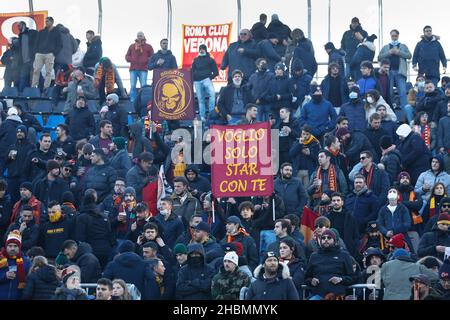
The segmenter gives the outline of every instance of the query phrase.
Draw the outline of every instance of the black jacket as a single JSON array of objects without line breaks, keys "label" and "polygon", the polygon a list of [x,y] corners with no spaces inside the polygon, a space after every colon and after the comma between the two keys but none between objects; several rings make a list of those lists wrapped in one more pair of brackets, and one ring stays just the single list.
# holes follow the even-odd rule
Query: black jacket
[{"label": "black jacket", "polygon": [[425,171],[429,169],[431,155],[430,151],[423,140],[418,134],[412,132],[399,144],[398,149],[402,156],[402,166],[404,170],[410,173],[411,177],[411,184],[415,184],[420,174]]},{"label": "black jacket", "polygon": [[[22,233],[22,244],[21,251],[25,253],[31,248],[37,245],[39,236],[39,227],[36,223],[35,225],[35,220],[33,217],[32,221],[27,224],[27,226]],[[19,220],[9,226],[8,230],[5,232],[4,241],[6,242],[8,234],[12,231],[15,230],[19,230],[21,224],[21,220],[19,217]]]},{"label": "black jacket", "polygon": [[381,158],[382,154],[382,152],[380,146],[380,139],[382,136],[389,135],[389,132],[380,127],[378,130],[374,130],[369,124],[369,128],[367,128],[364,132],[364,133],[369,140],[375,152],[374,157],[374,162],[379,162]]},{"label": "black jacket", "polygon": [[99,278],[100,278],[101,274],[101,270],[99,261],[92,252],[92,247],[88,243],[78,242],[78,248],[76,253],[74,257],[71,261],[80,267],[81,271],[81,283],[96,283]]},{"label": "black jacket", "polygon": [[253,97],[250,90],[248,86],[243,85],[242,84],[240,88],[236,88],[232,83],[221,89],[217,105],[219,110],[220,116],[226,120],[226,115],[236,114],[237,110],[233,110],[233,103],[236,90],[242,99],[243,103],[243,109],[239,111],[241,114],[245,114],[245,106],[249,103],[253,102]]},{"label": "black jacket", "polygon": [[387,173],[390,179],[390,185],[392,185],[397,179],[398,175],[401,171],[401,155],[399,151],[395,149],[391,151],[384,155],[380,162],[384,165],[386,173]]},{"label": "black jacket", "polygon": [[92,188],[96,190],[98,195],[98,202],[102,202],[109,194],[111,194],[114,188],[115,181],[117,177],[116,172],[111,166],[106,164],[102,165],[95,165],[89,169],[86,175],[85,180],[86,189]]},{"label": "black jacket", "polygon": [[22,294],[22,300],[50,300],[54,296],[56,288],[60,285],[60,281],[56,277],[56,268],[50,265],[46,265],[41,267],[35,271],[29,274],[26,279],[26,284]]},{"label": "black jacket", "polygon": [[427,233],[423,234],[418,247],[418,256],[421,257],[429,256],[433,256],[443,261],[444,259],[444,252],[436,252],[436,246],[440,245],[441,246],[450,247],[450,232],[444,232],[438,229],[436,225],[432,227],[432,231]]},{"label": "black jacket", "polygon": [[102,50],[102,42],[99,36],[94,36],[94,37],[91,42],[92,43],[87,42],[87,50],[85,55],[83,59],[83,66],[86,68],[92,67],[93,68],[100,59],[102,56],[103,51]]},{"label": "black jacket", "polygon": [[127,128],[128,120],[127,113],[124,107],[117,105],[119,104],[115,104],[113,105],[108,107],[109,109],[105,116],[105,120],[107,120],[111,121],[113,129],[113,135],[114,137],[121,136],[127,136]]},{"label": "black jacket", "polygon": [[8,147],[12,145],[16,142],[16,127],[22,124],[18,121],[10,119],[5,119],[7,120],[4,120],[0,127],[0,158],[2,159],[6,159],[8,155]]},{"label": "black jacket", "polygon": [[42,202],[43,206],[47,206],[48,203],[52,201],[57,201],[61,204],[63,195],[67,191],[69,191],[69,187],[66,181],[60,178],[58,178],[51,183],[51,187],[49,187],[49,181],[47,176],[36,183],[33,194],[37,197],[36,198]]},{"label": "black jacket", "polygon": [[365,39],[368,35],[367,33],[360,25],[355,29],[354,30],[350,27],[343,35],[343,37],[341,41],[341,49],[343,49],[346,53],[345,58],[345,62],[349,63],[352,59],[357,49],[358,44],[360,43],[358,39],[354,36],[355,32],[359,32]]},{"label": "black jacket", "polygon": [[36,157],[39,161],[37,163],[31,162],[28,167],[28,171],[27,176],[29,180],[35,183],[42,179],[46,177],[47,173],[46,167],[48,160],[53,160],[57,152],[51,148],[47,152],[43,152],[40,148],[36,148],[36,149],[30,156],[30,160]]},{"label": "black jacket", "polygon": [[349,144],[345,146],[345,150],[344,152],[349,162],[350,167],[352,167],[356,164],[360,162],[360,152],[368,150],[372,152],[372,154],[376,154],[374,149],[371,143],[367,137],[363,133],[358,131],[354,131],[351,135],[351,140]]},{"label": "black jacket", "polygon": [[[348,251],[355,258],[358,252],[359,240],[359,233],[358,224],[355,218],[343,208],[342,212],[335,212],[333,209],[326,217],[330,220],[332,226],[337,229],[340,235],[343,240]],[[337,228],[337,224],[336,221],[341,218],[339,215],[343,215],[344,217],[343,222],[344,220],[344,228]]]},{"label": "black jacket", "polygon": [[212,59],[208,53],[206,56],[199,56],[194,59],[192,66],[193,77],[193,81],[200,81],[208,78],[213,79],[218,75],[218,68],[216,63],[213,58]]},{"label": "black jacket", "polygon": [[43,129],[41,125],[35,117],[31,114],[24,112],[21,113],[20,117],[22,120],[22,124],[26,126],[29,130],[29,128],[34,128],[37,132],[41,132]]},{"label": "black jacket", "polygon": [[57,257],[61,249],[62,245],[66,240],[74,238],[74,226],[75,228],[74,220],[70,217],[62,216],[59,221],[53,223],[49,221],[41,225],[40,230],[40,234],[38,244],[45,249],[46,257],[53,258]]},{"label": "black jacket", "polygon": [[46,54],[51,53],[55,56],[61,51],[62,47],[62,42],[61,35],[58,29],[55,27],[50,31],[46,28],[38,32],[36,43],[36,53]]},{"label": "black jacket", "polygon": [[[6,153],[6,166],[8,169],[8,178],[20,178],[27,179],[26,173],[31,159],[30,157],[32,153],[35,149],[35,145],[30,143],[26,137],[25,139],[21,140],[17,140],[14,144],[9,146]],[[17,150],[17,154],[15,160],[9,159],[8,155],[11,150]]]},{"label": "black jacket", "polygon": [[268,31],[267,30],[266,25],[261,22],[257,22],[252,26],[251,31],[253,38],[255,41],[257,43],[265,39],[266,39]]},{"label": "black jacket", "polygon": [[92,112],[87,108],[79,108],[75,107],[70,111],[65,120],[65,123],[68,125],[71,136],[74,140],[89,139],[91,135],[94,135],[95,129],[95,120]]},{"label": "black jacket", "polygon": [[275,33],[278,37],[281,41],[281,39],[286,40],[290,39],[291,34],[291,30],[288,26],[284,24],[279,20],[272,20],[269,24],[267,28],[267,32],[270,33]]}]

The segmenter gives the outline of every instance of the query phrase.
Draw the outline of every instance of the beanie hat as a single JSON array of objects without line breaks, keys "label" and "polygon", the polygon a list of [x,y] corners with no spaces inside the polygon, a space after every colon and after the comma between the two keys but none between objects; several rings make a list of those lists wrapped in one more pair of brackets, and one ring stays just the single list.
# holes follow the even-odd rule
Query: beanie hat
[{"label": "beanie hat", "polygon": [[20,188],[21,189],[23,188],[29,190],[31,192],[33,192],[33,187],[31,182],[26,181],[26,182],[21,183]]},{"label": "beanie hat", "polygon": [[331,42],[329,42],[324,45],[324,46],[326,50],[333,50],[335,49],[335,45]]},{"label": "beanie hat", "polygon": [[10,116],[16,115],[17,117],[18,113],[18,110],[14,107],[12,107],[8,109],[7,115]]},{"label": "beanie hat", "polygon": [[118,249],[119,253],[134,252],[135,250],[135,246],[133,242],[129,240],[126,240],[120,245]]},{"label": "beanie hat", "polygon": [[404,249],[399,248],[401,249],[396,249],[392,256],[393,259],[400,257],[410,257],[410,253]]},{"label": "beanie hat", "polygon": [[274,257],[278,260],[279,260],[278,256],[272,251],[270,251],[265,253],[264,252],[262,263],[264,264],[267,259],[273,257]]},{"label": "beanie hat", "polygon": [[326,235],[330,236],[334,241],[336,244],[337,240],[336,233],[330,229],[328,229],[324,231],[321,236],[322,237]]},{"label": "beanie hat", "polygon": [[279,18],[278,14],[272,14],[271,19],[272,21],[277,20],[279,20]]},{"label": "beanie hat", "polygon": [[380,147],[385,150],[392,146],[393,142],[391,137],[386,135],[380,138]]},{"label": "beanie hat", "polygon": [[119,101],[119,96],[117,95],[118,94],[112,93],[108,95],[107,95],[106,99],[108,99],[106,100],[111,99],[116,105]]},{"label": "beanie hat", "polygon": [[398,177],[397,179],[399,183],[400,181],[403,177],[407,177],[411,182],[410,174],[407,172],[405,171],[403,171],[399,173]]},{"label": "beanie hat", "polygon": [[438,219],[437,224],[445,224],[450,225],[450,214],[446,213],[440,213]]},{"label": "beanie hat", "polygon": [[278,39],[278,38],[277,34],[273,32],[269,32],[267,35],[267,39]]},{"label": "beanie hat", "polygon": [[331,226],[331,222],[330,221],[327,217],[323,216],[321,216],[317,218],[314,223],[315,229],[318,226],[325,226],[329,228]]},{"label": "beanie hat", "polygon": [[334,232],[336,236],[336,242],[339,242],[340,240],[340,235],[338,230],[334,228],[330,228],[330,230]]},{"label": "beanie hat", "polygon": [[276,63],[274,69],[277,70],[275,69],[280,69],[284,71],[286,70],[286,67],[284,63],[280,62],[278,63]]},{"label": "beanie hat", "polygon": [[344,127],[340,127],[342,128],[337,129],[336,134],[336,136],[340,141],[342,137],[347,134],[350,133],[349,129]]},{"label": "beanie hat", "polygon": [[202,231],[209,233],[211,232],[211,228],[210,228],[209,224],[203,221],[201,221],[195,228],[195,230]]},{"label": "beanie hat", "polygon": [[16,244],[19,248],[21,248],[22,242],[22,238],[21,234],[19,230],[13,230],[8,234],[7,239],[5,243],[5,248],[8,244],[12,243]]},{"label": "beanie hat", "polygon": [[450,277],[450,261],[449,259],[445,259],[442,265],[439,270],[439,278],[442,279],[449,279]]},{"label": "beanie hat", "polygon": [[351,22],[354,23],[360,23],[359,18],[355,17],[353,18],[352,18]]},{"label": "beanie hat", "polygon": [[389,244],[393,245],[396,248],[404,248],[405,246],[404,234],[400,233],[395,235],[389,240]]},{"label": "beanie hat", "polygon": [[63,252],[59,252],[56,258],[55,259],[55,264],[57,265],[61,265],[63,266],[69,263],[69,261],[67,257]]},{"label": "beanie hat", "polygon": [[126,189],[125,187],[124,194],[124,195],[128,194],[132,194],[135,198],[136,196],[136,192],[134,188],[132,187],[127,187]]},{"label": "beanie hat", "polygon": [[368,233],[373,233],[379,231],[379,227],[377,221],[373,220],[375,221],[369,221],[367,226],[366,231]]},{"label": "beanie hat", "polygon": [[59,163],[55,160],[49,160],[47,163],[46,167],[48,172],[49,172],[54,169],[60,169],[60,167]]},{"label": "beanie hat", "polygon": [[173,254],[175,255],[180,254],[187,254],[187,249],[186,245],[182,243],[177,243],[179,244],[176,244],[173,250]]},{"label": "beanie hat", "polygon": [[71,191],[67,191],[63,193],[62,198],[62,203],[68,203],[75,204],[75,198],[72,192]]},{"label": "beanie hat", "polygon": [[125,147],[126,142],[124,138],[122,137],[114,137],[113,139],[113,143],[116,145],[119,150],[123,150]]},{"label": "beanie hat", "polygon": [[27,132],[27,127],[23,125],[19,125],[16,129],[16,133],[22,132],[26,134]]},{"label": "beanie hat", "polygon": [[440,204],[439,202],[441,209],[442,207],[442,205],[445,204],[450,204],[450,197],[443,197],[440,202]]},{"label": "beanie hat", "polygon": [[319,87],[320,89],[320,86],[316,83],[314,83],[310,85],[310,94],[312,95],[316,92]]},{"label": "beanie hat", "polygon": [[432,285],[431,284],[431,282],[428,276],[424,274],[416,274],[418,275],[414,275],[410,277],[409,276],[409,281],[411,282],[415,280],[416,280],[428,286]]},{"label": "beanie hat", "polygon": [[204,50],[207,52],[208,52],[207,47],[205,44],[201,44],[199,47],[199,51],[203,49]]},{"label": "beanie hat", "polygon": [[66,284],[69,278],[77,273],[75,270],[68,268],[67,268],[62,271],[62,281],[64,286],[66,286]]},{"label": "beanie hat", "polygon": [[241,225],[241,221],[239,217],[235,216],[231,216],[227,218],[226,223],[231,223]]},{"label": "beanie hat", "polygon": [[396,134],[401,137],[406,138],[412,131],[411,127],[407,124],[401,124],[396,131]]},{"label": "beanie hat", "polygon": [[233,262],[237,267],[239,264],[239,258],[235,251],[231,251],[227,253],[226,253],[223,259],[225,261],[227,260]]},{"label": "beanie hat", "polygon": [[350,92],[354,92],[358,93],[359,96],[360,94],[360,90],[359,86],[355,85],[350,88]]}]

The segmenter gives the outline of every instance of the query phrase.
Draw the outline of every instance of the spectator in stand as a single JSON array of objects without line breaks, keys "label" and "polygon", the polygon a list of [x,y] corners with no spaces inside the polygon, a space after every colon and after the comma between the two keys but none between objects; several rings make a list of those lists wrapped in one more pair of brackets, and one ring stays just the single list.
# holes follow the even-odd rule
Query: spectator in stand
[{"label": "spectator in stand", "polygon": [[64,107],[64,112],[67,113],[71,111],[74,108],[79,96],[83,96],[86,99],[92,99],[96,98],[97,94],[96,90],[95,90],[93,82],[91,78],[85,75],[84,71],[79,69],[75,69],[72,74],[72,78],[67,87],[67,98]]},{"label": "spectator in stand", "polygon": [[412,57],[408,47],[404,44],[399,42],[399,31],[395,29],[390,32],[392,42],[384,46],[380,51],[378,57],[378,61],[382,61],[384,59],[389,59],[390,64],[389,77],[390,82],[388,87],[391,88],[396,87],[399,95],[400,101],[400,105],[405,112],[406,112],[407,99],[406,84],[408,74],[407,69],[408,69],[407,60]]},{"label": "spectator in stand", "polygon": [[378,196],[379,201],[380,205],[386,202],[386,198],[390,184],[388,175],[385,170],[379,169],[374,161],[372,152],[366,150],[361,152],[360,153],[360,160],[361,168],[359,171],[366,179],[367,187],[371,190]]},{"label": "spectator in stand", "polygon": [[92,154],[91,161],[93,165],[87,173],[85,183],[87,189],[95,189],[98,194],[98,203],[102,202],[110,193],[111,195],[117,176],[115,170],[109,165],[105,163],[105,155],[101,149],[95,149]]},{"label": "spectator in stand", "polygon": [[177,69],[178,65],[177,64],[176,58],[168,48],[168,39],[164,38],[160,42],[161,49],[157,52],[151,56],[148,62],[148,70],[163,69]]},{"label": "spectator in stand", "polygon": [[[346,31],[343,35],[341,42],[341,49],[345,51],[346,55],[345,56],[345,61],[346,65],[345,76],[347,77],[351,76],[350,64],[357,50],[359,44],[363,42],[368,36],[367,32],[362,28],[359,19],[355,16],[351,21],[350,29]],[[358,80],[354,78],[354,76],[353,79]]]},{"label": "spectator in stand", "polygon": [[376,35],[372,34],[371,36],[365,38],[361,44],[359,44],[350,62],[351,73],[351,77],[357,81],[363,77],[364,75],[362,68],[363,62],[368,62],[373,63],[376,48],[373,42],[377,39]]},{"label": "spectator in stand", "polygon": [[379,162],[382,155],[382,151],[379,145],[381,137],[388,135],[389,133],[381,127],[381,116],[377,113],[373,113],[369,118],[369,125],[364,132],[364,133],[369,140],[375,152],[374,156],[374,160],[377,164]]},{"label": "spectator in stand", "polygon": [[291,66],[291,72],[290,85],[292,96],[293,94],[292,105],[293,113],[297,113],[298,108],[303,105],[306,96],[310,94],[310,84],[312,80],[312,76],[307,73],[304,69],[302,61],[297,60],[293,60]]},{"label": "spectator in stand", "polygon": [[375,113],[378,106],[383,105],[387,108],[387,113],[385,119],[388,119],[393,121],[397,121],[397,117],[393,110],[392,109],[386,102],[382,96],[381,96],[379,91],[374,89],[370,89],[372,90],[367,91],[365,95],[366,99],[365,109],[366,113],[366,119],[369,120],[371,115]]},{"label": "spectator in stand", "polygon": [[444,261],[446,248],[450,247],[450,235],[449,231],[450,225],[450,215],[447,213],[441,213],[438,218],[436,224],[431,231],[424,234],[421,239],[419,244],[418,251],[418,256],[421,257],[429,256],[433,256]]},{"label": "spectator in stand", "polygon": [[425,95],[416,101],[415,113],[419,113],[420,111],[424,111],[428,113],[430,118],[430,122],[434,123],[433,125],[435,128],[441,116],[441,113],[438,107],[439,103],[445,98],[441,91],[437,87],[431,80],[425,81],[425,85],[424,89]]},{"label": "spectator in stand", "polygon": [[8,150],[7,152],[8,147],[16,142],[16,128],[22,124],[22,120],[18,114],[18,110],[15,106],[8,109],[6,119],[2,121],[0,128],[0,170],[3,174],[5,161],[7,160],[8,154]]},{"label": "spectator in stand", "polygon": [[130,45],[126,54],[125,60],[130,63],[130,102],[133,103],[137,96],[137,91],[136,86],[138,78],[139,80],[141,88],[147,85],[148,65],[149,60],[154,53],[152,46],[146,42],[145,36],[143,32],[137,32],[137,38],[134,43]]},{"label": "spectator in stand", "polygon": [[[100,100],[100,104],[104,104],[106,95],[113,93],[115,93],[122,97],[127,97],[119,74],[116,66],[112,63],[110,59],[106,57],[102,57],[99,61],[95,66],[94,79],[94,86],[98,91],[99,96]],[[117,83],[117,89],[114,87]]]},{"label": "spectator in stand", "polygon": [[113,129],[113,137],[123,136],[127,136],[127,123],[128,125],[127,113],[123,106],[119,106],[119,96],[114,93],[110,93],[106,98],[106,105],[108,109],[105,116],[104,120],[108,120],[112,123]]},{"label": "spectator in stand", "polygon": [[211,191],[211,184],[209,180],[200,174],[200,170],[197,165],[193,164],[192,165],[188,165],[186,169],[184,175],[188,181],[189,185],[188,191],[194,196],[199,199],[202,194]]},{"label": "spectator in stand", "polygon": [[344,60],[346,53],[341,49],[339,50],[335,48],[335,45],[331,42],[329,42],[324,45],[325,50],[329,56],[328,65],[332,63],[334,63],[338,64],[339,68],[339,70],[343,78],[345,78],[346,77],[345,72],[345,58]]},{"label": "spectator in stand", "polygon": [[274,74],[268,70],[267,64],[267,60],[263,58],[259,58],[256,62],[257,71],[253,74],[250,77],[248,85],[252,93],[253,99],[258,107],[258,121],[267,121],[269,118],[269,114],[271,110],[271,105],[270,101],[272,97],[273,91],[273,86],[275,79]]},{"label": "spectator in stand", "polygon": [[412,131],[409,125],[403,124],[397,129],[396,133],[399,137],[401,141],[398,148],[402,156],[402,166],[404,170],[411,174],[411,183],[415,184],[420,174],[428,169],[429,165],[429,161],[431,157],[430,151],[421,137],[417,134]]},{"label": "spectator in stand", "polygon": [[98,63],[103,54],[102,46],[102,42],[100,36],[96,36],[93,30],[89,30],[86,32],[87,46],[87,50],[85,55],[83,59],[83,66],[85,69],[87,74],[94,77],[94,72],[96,64]]},{"label": "spectator in stand", "polygon": [[380,148],[382,151],[382,155],[379,162],[383,165],[385,170],[389,177],[390,185],[393,185],[393,183],[397,178],[401,170],[401,156],[400,152],[396,149],[396,145],[393,142],[391,137],[387,135],[383,135],[379,140]]},{"label": "spectator in stand", "polygon": [[67,125],[72,138],[77,142],[81,140],[87,141],[94,136],[95,128],[95,121],[93,113],[87,108],[86,102],[86,98],[83,96],[78,96],[75,107],[68,114],[65,120],[65,124]]},{"label": "spectator in stand", "polygon": [[376,108],[376,112],[381,116],[381,128],[382,128],[388,132],[388,136],[392,139],[393,139],[396,144],[398,143],[398,138],[395,132],[399,125],[388,117],[387,116],[387,106],[382,105],[378,105]]},{"label": "spectator in stand", "polygon": [[275,80],[273,84],[272,108],[270,113],[272,116],[273,121],[280,121],[280,108],[289,108],[292,100],[292,95],[290,91],[289,82],[289,78],[286,72],[286,66],[282,63],[277,63],[275,66]]},{"label": "spectator in stand", "polygon": [[348,120],[348,129],[353,132],[354,131],[364,131],[367,127],[366,113],[364,107],[364,103],[360,95],[360,90],[358,86],[353,86],[350,90],[348,97],[348,102],[344,103],[340,108],[339,117],[346,117]]},{"label": "spectator in stand", "polygon": [[431,80],[436,87],[440,79],[440,73],[439,62],[441,62],[443,67],[443,74],[446,74],[447,60],[443,48],[439,41],[440,37],[433,34],[431,26],[426,25],[423,29],[424,36],[421,36],[421,41],[417,43],[414,51],[412,64],[414,70],[420,74],[425,74],[428,80]]},{"label": "spectator in stand", "polygon": [[54,25],[54,19],[51,17],[47,17],[45,21],[45,28],[38,32],[36,41],[35,54],[35,58],[33,66],[33,77],[31,87],[38,87],[39,77],[43,66],[45,65],[46,74],[45,75],[44,89],[49,88],[51,81],[51,77],[55,61],[55,57],[59,54],[62,49],[63,45],[60,32]]},{"label": "spectator in stand", "polygon": [[306,38],[302,30],[298,29],[299,30],[299,39],[298,44],[294,51],[293,60],[300,60],[303,64],[306,71],[309,75],[313,76],[317,71],[318,66],[315,58],[313,45],[310,39]]},{"label": "spectator in stand", "polygon": [[26,252],[33,247],[37,245],[39,236],[39,226],[36,221],[37,221],[33,214],[33,208],[29,205],[23,205],[20,210],[20,214],[17,221],[13,221],[11,225],[8,228],[5,233],[5,238],[1,240],[1,242],[6,241],[10,233],[17,229],[20,233],[21,237],[21,241],[22,251]]},{"label": "spectator in stand", "polygon": [[189,221],[191,216],[195,214],[200,214],[202,210],[202,207],[198,199],[193,196],[188,190],[189,185],[188,180],[184,177],[177,177],[173,180],[174,188],[174,192],[171,197],[173,200],[173,212],[182,219],[183,223],[187,227]]},{"label": "spectator in stand", "polygon": [[24,88],[30,86],[30,76],[33,70],[33,64],[35,52],[35,47],[38,34],[36,30],[29,29],[24,21],[20,21],[17,25],[19,32],[19,40],[21,57],[20,62],[20,69],[19,84],[18,88],[19,92],[22,92]]},{"label": "spectator in stand", "polygon": [[341,72],[339,64],[335,63],[331,63],[328,67],[328,74],[321,83],[321,89],[323,93],[324,98],[332,103],[335,109],[338,115],[343,104],[348,102],[348,89],[346,81],[342,73]]},{"label": "spectator in stand", "polygon": [[75,40],[77,44],[76,51],[72,56],[72,64],[74,68],[78,68],[83,67],[83,60],[85,55],[85,51],[82,50],[80,46],[81,41],[79,40],[81,39],[75,39]]},{"label": "spectator in stand", "polygon": [[114,137],[112,145],[111,150],[113,154],[110,160],[110,165],[116,170],[116,174],[121,177],[124,177],[131,168],[132,164],[131,160],[126,149],[126,140],[122,137]]},{"label": "spectator in stand", "polygon": [[271,22],[269,24],[267,28],[268,33],[275,33],[277,37],[280,41],[287,40],[290,38],[291,33],[291,29],[280,21],[279,18],[278,14],[272,14],[271,18]]},{"label": "spectator in stand", "polygon": [[154,218],[159,222],[163,228],[165,233],[165,237],[168,247],[172,248],[176,245],[176,241],[183,232],[184,226],[180,218],[175,214],[174,214],[172,210],[173,206],[173,200],[169,197],[165,197],[160,200],[160,204],[161,208],[160,207],[159,214]]},{"label": "spectator in stand", "polygon": [[56,154],[52,147],[52,142],[51,137],[49,133],[43,133],[39,140],[39,149],[35,150],[31,156],[31,161],[27,175],[30,181],[36,181],[43,178],[47,173],[46,166],[48,161],[54,159]]},{"label": "spectator in stand", "polygon": [[69,134],[69,130],[67,125],[63,123],[57,125],[56,130],[56,134],[57,138],[53,143],[53,148],[56,149],[56,153],[65,157],[70,158],[75,158],[75,150],[76,144],[72,137]]},{"label": "spectator in stand", "polygon": [[388,103],[394,107],[398,105],[392,100],[393,96],[393,87],[390,87],[390,82],[391,84],[389,71],[390,69],[390,61],[386,59],[381,61],[380,62],[380,67],[375,69],[374,72],[375,78],[377,81],[380,92],[380,94],[385,100]]},{"label": "spectator in stand", "polygon": [[28,130],[28,139],[31,143],[35,143],[36,139],[37,132],[41,132],[43,129],[41,125],[38,121],[35,116],[30,113],[25,111],[24,109],[24,105],[22,103],[18,103],[13,106],[13,107],[17,109],[18,116],[19,116],[22,121],[22,124],[26,126]]},{"label": "spectator in stand", "polygon": [[259,15],[259,22],[255,23],[250,30],[257,45],[260,41],[261,41],[267,38],[267,29],[265,25],[266,25],[267,21],[267,15],[263,13]]},{"label": "spectator in stand", "polygon": [[374,69],[373,65],[371,61],[364,61],[362,62],[361,62],[359,67],[361,71],[360,70],[361,75],[357,78],[356,84],[360,89],[360,94],[361,96],[365,96],[366,94],[372,90],[379,90],[379,85],[377,80],[374,76]]},{"label": "spectator in stand", "polygon": [[63,65],[72,65],[72,55],[77,51],[78,45],[75,39],[71,34],[69,29],[61,24],[59,24],[55,27],[60,34],[61,42],[61,49],[55,57],[55,72]]},{"label": "spectator in stand", "polygon": [[10,216],[11,216],[12,204],[10,195],[7,192],[7,184],[6,180],[2,179],[0,179],[0,239],[3,239],[4,234],[9,224]]},{"label": "spectator in stand", "polygon": [[99,124],[100,130],[99,134],[93,137],[89,140],[89,143],[98,149],[102,149],[105,154],[108,155],[110,154],[110,149],[109,147],[112,142],[113,132],[113,127],[111,121],[107,120],[102,120]]},{"label": "spectator in stand", "polygon": [[[258,57],[257,44],[252,38],[252,33],[247,29],[242,29],[239,34],[239,40],[235,42],[230,44],[223,58],[220,68],[224,70],[228,67],[228,71],[240,70],[242,75],[243,80],[247,81],[250,77],[255,71],[255,61]],[[231,83],[233,74],[232,72],[228,72],[229,76],[228,82]]]},{"label": "spectator in stand", "polygon": [[25,286],[22,297],[23,300],[50,300],[54,295],[56,290],[61,283],[57,277],[57,272],[54,266],[49,264],[47,258],[43,256],[37,256],[33,258],[33,263],[31,267],[30,272],[27,276]]},{"label": "spectator in stand", "polygon": [[19,190],[20,192],[20,200],[15,203],[13,207],[10,219],[10,224],[16,222],[19,218],[20,214],[19,214],[22,209],[24,205],[28,205],[32,207],[32,212],[34,217],[37,224],[39,224],[41,220],[42,206],[41,202],[33,195],[32,190],[33,192],[33,187],[31,182],[23,182],[20,186]]},{"label": "spectator in stand", "polygon": [[[450,147],[450,99],[447,103],[447,114],[439,120],[437,138],[437,149],[440,154],[444,155],[446,171],[449,167],[448,163]],[[450,92],[450,85],[447,85],[448,89],[445,90]]]},{"label": "spectator in stand", "polygon": [[4,67],[5,65],[5,71],[3,76],[4,82],[4,87],[11,87],[14,83],[14,87],[18,87],[19,83],[20,65],[20,40],[16,37],[12,37],[8,39],[8,45],[1,58],[1,62]]},{"label": "spectator in stand", "polygon": [[69,187],[67,183],[63,179],[59,177],[61,172],[61,168],[57,161],[53,160],[49,160],[46,165],[47,175],[43,178],[37,181],[34,187],[34,193],[44,206],[47,206],[50,202],[54,201],[61,202],[63,193],[69,191]]},{"label": "spectator in stand", "polygon": [[265,59],[267,63],[267,70],[274,72],[274,67],[278,62],[282,61],[282,57],[279,55],[275,49],[279,42],[280,41],[276,33],[271,32],[267,34],[267,39],[263,40],[258,43],[258,49],[260,54],[260,58],[256,61],[258,67],[258,60],[261,58]]},{"label": "spectator in stand", "polygon": [[450,176],[445,170],[443,157],[439,154],[431,158],[430,165],[430,169],[425,171],[421,173],[415,185],[415,192],[425,200],[429,199],[431,194],[431,190],[436,183],[441,182],[444,186],[447,191],[450,187]]}]

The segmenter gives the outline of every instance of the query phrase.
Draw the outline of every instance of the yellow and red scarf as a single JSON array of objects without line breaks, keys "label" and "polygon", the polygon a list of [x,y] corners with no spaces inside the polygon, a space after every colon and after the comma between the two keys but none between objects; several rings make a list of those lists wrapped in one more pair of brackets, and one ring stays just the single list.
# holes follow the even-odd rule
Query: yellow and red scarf
[{"label": "yellow and red scarf", "polygon": [[244,237],[248,237],[249,235],[250,234],[246,232],[244,228],[243,229],[242,227],[238,229],[238,233],[235,235],[234,236],[232,235],[227,234],[227,238],[226,242],[229,243],[234,242],[235,237],[239,235],[239,234],[243,234]]},{"label": "yellow and red scarf", "polygon": [[302,144],[306,146],[307,145],[308,145],[314,141],[320,144],[318,140],[311,134],[308,140],[304,141],[301,141]]},{"label": "yellow and red scarf", "polygon": [[95,86],[98,87],[104,75],[105,77],[105,87],[108,94],[114,92],[115,76],[114,69],[112,68],[105,70],[104,69],[102,64],[99,64],[99,65],[96,71],[95,78]]},{"label": "yellow and red scarf", "polygon": [[[337,192],[338,190],[337,178],[336,174],[336,170],[333,164],[330,164],[329,168],[328,169],[328,189],[333,192]],[[320,187],[314,195],[313,198],[318,199],[320,199],[322,195],[323,191],[323,186],[324,184],[323,181]],[[316,174],[316,178],[322,180],[322,169],[319,165],[319,167]]]},{"label": "yellow and red scarf", "polygon": [[16,261],[17,271],[18,285],[18,289],[23,289],[25,286],[26,273],[25,272],[24,263],[23,259],[19,253],[19,256],[13,256],[9,257],[7,253],[5,248],[2,248],[2,250],[0,254],[0,269],[9,267],[8,266],[8,258]]},{"label": "yellow and red scarf", "polygon": [[[421,215],[419,215],[417,211],[413,211],[411,212],[413,223],[414,225],[418,224],[423,223],[423,219]],[[412,202],[416,200],[415,192],[414,191],[410,191],[408,202]],[[399,202],[401,203],[403,200],[402,195],[403,194],[399,193]],[[433,199],[434,201],[434,196]]]}]

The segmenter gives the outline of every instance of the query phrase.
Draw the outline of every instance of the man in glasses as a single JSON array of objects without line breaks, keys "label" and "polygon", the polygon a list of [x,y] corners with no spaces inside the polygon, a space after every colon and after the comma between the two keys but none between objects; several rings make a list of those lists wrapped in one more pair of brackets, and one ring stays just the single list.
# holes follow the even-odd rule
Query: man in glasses
[{"label": "man in glasses", "polygon": [[413,69],[420,74],[426,74],[428,79],[432,80],[436,87],[440,79],[439,61],[441,62],[443,67],[443,74],[446,74],[447,60],[443,48],[439,41],[439,36],[433,36],[432,27],[427,25],[423,29],[423,35],[421,41],[417,43],[414,51],[412,65],[413,63]]},{"label": "man in glasses", "polygon": [[[444,213],[440,213],[436,224],[431,231],[424,234],[421,239],[419,244],[418,251],[418,257],[433,256],[441,260],[444,260],[444,255],[448,255],[450,251],[450,214],[446,212]],[[450,206],[450,203],[443,203],[442,205],[448,210]]]},{"label": "man in glasses", "polygon": [[366,179],[367,187],[371,190],[378,196],[379,202],[381,204],[385,203],[389,187],[390,186],[389,177],[385,170],[379,169],[377,165],[373,161],[373,156],[372,152],[368,151],[362,151],[360,154],[360,163],[362,167],[359,173],[363,175]]},{"label": "man in glasses", "polygon": [[107,215],[118,209],[119,205],[123,202],[124,198],[124,194],[126,186],[125,179],[124,177],[117,177],[114,185],[114,189],[112,194],[105,198],[105,199],[102,204],[100,204],[102,210],[104,210],[106,214]]},{"label": "man in glasses", "polygon": [[357,274],[353,271],[352,258],[347,252],[342,250],[336,241],[337,237],[334,231],[328,229],[323,231],[319,239],[320,247],[319,251],[311,255],[305,273],[306,284],[312,287],[312,293],[315,295],[310,299],[315,300],[321,300],[330,294],[334,295],[337,299],[344,296],[347,287],[355,283]]},{"label": "man in glasses", "polygon": [[[256,70],[255,61],[258,57],[257,44],[252,38],[250,30],[246,29],[242,29],[239,34],[239,38],[238,41],[231,43],[226,52],[223,58],[221,65],[221,70],[225,70],[228,66],[229,71],[237,70],[241,70],[244,77],[244,81],[247,81],[249,78]],[[232,76],[231,72],[228,72],[228,80],[231,84]]]}]

